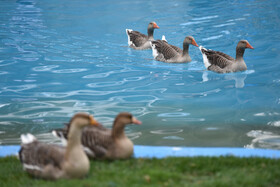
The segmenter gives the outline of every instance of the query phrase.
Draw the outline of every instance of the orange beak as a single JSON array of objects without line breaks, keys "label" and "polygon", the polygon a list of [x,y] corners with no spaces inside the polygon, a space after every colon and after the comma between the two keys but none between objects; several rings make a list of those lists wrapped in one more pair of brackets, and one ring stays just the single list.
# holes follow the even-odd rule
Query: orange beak
[{"label": "orange beak", "polygon": [[246,48],[255,49],[248,43],[247,43]]},{"label": "orange beak", "polygon": [[136,119],[138,118],[133,117],[132,120],[133,125],[134,124],[141,125],[143,123],[140,121]]},{"label": "orange beak", "polygon": [[155,29],[159,29],[159,26],[155,23],[154,22],[153,26]]},{"label": "orange beak", "polygon": [[198,45],[194,39],[192,41],[192,45],[196,46],[197,48],[198,46]]},{"label": "orange beak", "polygon": [[100,123],[94,119],[92,115],[89,116],[90,120],[90,125],[100,126]]}]

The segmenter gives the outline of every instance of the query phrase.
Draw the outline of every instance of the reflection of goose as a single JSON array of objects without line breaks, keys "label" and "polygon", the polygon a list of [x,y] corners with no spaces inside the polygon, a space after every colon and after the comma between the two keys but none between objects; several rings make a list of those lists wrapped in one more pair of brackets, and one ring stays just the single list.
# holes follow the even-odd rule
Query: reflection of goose
[{"label": "reflection of goose", "polygon": [[247,77],[247,74],[243,74],[244,73],[240,74],[227,74],[225,77],[225,79],[230,80],[235,80],[235,87],[238,88],[243,88],[245,84],[244,82]]},{"label": "reflection of goose", "polygon": [[[227,74],[224,78],[227,80],[235,80],[235,87],[238,88],[242,88],[246,85],[245,84],[244,82],[247,77],[247,74],[241,73],[243,74]],[[204,71],[202,75],[202,81],[204,82],[208,82],[206,81],[212,80],[207,76],[209,76],[209,72],[205,71]]]},{"label": "reflection of goose", "polygon": [[198,47],[198,46],[195,40],[192,36],[186,36],[183,42],[183,50],[175,46],[168,44],[164,36],[163,35],[163,40],[161,40],[151,41],[151,46],[153,51],[153,55],[156,60],[171,63],[178,63],[189,62],[191,61],[191,57],[189,55],[189,46],[190,44]]},{"label": "reflection of goose", "polygon": [[227,73],[232,72],[243,71],[247,69],[247,67],[243,58],[244,53],[246,48],[254,49],[249,43],[247,40],[240,40],[237,45],[236,50],[236,59],[235,59],[228,55],[218,51],[211,50],[204,48],[201,45],[199,48],[202,54],[204,63],[206,68],[209,70],[219,73]]},{"label": "reflection of goose", "polygon": [[[115,119],[112,130],[106,128],[102,126],[92,127],[88,127],[83,130],[82,143],[85,148],[86,152],[90,157],[95,158],[99,158],[120,159],[129,158],[133,153],[133,144],[131,140],[127,138],[124,132],[124,129],[127,124],[141,124],[141,122],[134,117],[129,113],[120,113]],[[55,129],[55,133],[62,138],[67,138],[67,132],[70,127],[68,124],[64,129],[56,130]]]},{"label": "reflection of goose", "polygon": [[150,43],[150,41],[154,40],[153,33],[154,33],[154,29],[159,29],[158,25],[154,22],[150,22],[152,23],[149,23],[147,32],[148,34],[148,36],[137,31],[134,31],[130,29],[126,29],[126,31],[128,38],[128,45],[132,48],[138,50],[142,50],[151,48]]},{"label": "reflection of goose", "polygon": [[253,130],[249,132],[248,131],[247,136],[253,138],[251,144],[245,145],[246,148],[259,148],[276,149],[280,149],[280,135],[267,131],[257,130]]},{"label": "reflection of goose", "polygon": [[98,125],[97,121],[94,120],[92,116],[84,113],[79,113],[74,116],[70,121],[71,127],[68,134],[69,139],[66,148],[55,145],[52,145],[38,142],[34,136],[30,134],[25,135],[21,135],[22,143],[21,149],[19,153],[20,160],[22,163],[25,170],[32,175],[43,178],[48,179],[71,178],[80,178],[85,176],[88,172],[90,167],[88,158],[84,152],[81,142],[82,129],[88,125]]}]

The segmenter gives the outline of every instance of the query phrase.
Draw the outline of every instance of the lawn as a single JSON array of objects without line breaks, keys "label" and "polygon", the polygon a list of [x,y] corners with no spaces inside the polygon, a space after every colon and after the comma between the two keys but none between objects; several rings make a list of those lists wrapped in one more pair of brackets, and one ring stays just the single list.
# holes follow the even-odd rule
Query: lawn
[{"label": "lawn", "polygon": [[172,157],[161,159],[134,159],[111,161],[91,161],[91,168],[87,177],[81,180],[68,180],[48,181],[33,178],[23,171],[19,160],[15,157],[8,157],[0,158],[0,187],[9,186],[24,186],[28,187],[35,186],[56,186],[73,186],[77,187],[80,186],[84,187],[97,186],[107,187],[142,186],[215,186],[280,186],[280,159],[254,158],[239,158],[230,156],[228,157]]}]

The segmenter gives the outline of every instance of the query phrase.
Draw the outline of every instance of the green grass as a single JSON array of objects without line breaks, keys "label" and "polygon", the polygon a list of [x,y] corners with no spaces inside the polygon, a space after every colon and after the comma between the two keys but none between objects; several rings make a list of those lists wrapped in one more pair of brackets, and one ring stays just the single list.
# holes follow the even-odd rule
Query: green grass
[{"label": "green grass", "polygon": [[112,161],[91,161],[91,168],[87,177],[81,180],[68,180],[48,181],[33,178],[23,171],[20,162],[14,157],[0,158],[0,187],[9,186],[24,186],[28,187],[35,186],[45,187],[53,186],[57,187],[62,186],[88,187],[93,186],[111,187],[140,186],[169,186],[173,187],[180,186],[239,186],[280,186],[280,160],[275,159],[257,158],[216,157],[196,157],[176,158],[172,157],[163,159],[135,159]]}]

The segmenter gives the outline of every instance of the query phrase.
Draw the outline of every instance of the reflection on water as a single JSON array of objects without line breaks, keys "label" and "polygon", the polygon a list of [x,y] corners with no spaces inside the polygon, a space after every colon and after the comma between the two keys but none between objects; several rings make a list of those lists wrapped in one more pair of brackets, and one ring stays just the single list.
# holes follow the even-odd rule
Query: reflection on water
[{"label": "reflection on water", "polygon": [[[231,73],[223,75],[223,78],[226,80],[234,80],[235,82],[235,88],[243,88],[245,85],[245,80],[247,77],[247,73]],[[205,82],[210,81],[208,80],[219,81],[217,80],[221,79],[221,75],[216,75],[218,74],[207,71],[204,71],[202,75],[202,81]]]},{"label": "reflection on water", "polygon": [[280,134],[276,134],[268,131],[254,130],[253,130],[249,132],[248,131],[247,136],[248,136],[253,138],[252,142],[244,147],[251,148],[256,148],[260,147],[264,148],[279,149],[280,149]]},{"label": "reflection on water", "polygon": [[[33,132],[38,138],[48,142],[57,142],[50,133],[52,129],[62,127],[74,113],[82,111],[92,113],[101,123],[110,129],[116,115],[122,111],[129,111],[144,123],[140,126],[129,125],[125,131],[135,144],[156,145],[189,146],[263,147],[279,149],[279,88],[280,84],[278,56],[279,25],[278,12],[278,1],[229,2],[217,1],[159,1],[137,2],[137,6],[127,7],[128,0],[115,2],[77,1],[51,1],[20,0],[15,2],[1,1],[0,26],[0,144],[18,144],[21,133]],[[171,44],[182,47],[183,38],[188,35],[194,36],[198,44],[208,48],[222,51],[234,57],[236,44],[241,39],[246,39],[254,46],[255,50],[246,51],[244,57],[248,67],[248,71],[228,74],[218,74],[205,70],[200,51],[196,47],[190,46],[191,63],[183,64],[169,64],[153,60],[151,50],[136,51],[127,47],[126,27],[146,33],[146,25],[152,20],[157,22],[160,27],[155,33],[155,39],[165,35]]]}]

